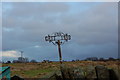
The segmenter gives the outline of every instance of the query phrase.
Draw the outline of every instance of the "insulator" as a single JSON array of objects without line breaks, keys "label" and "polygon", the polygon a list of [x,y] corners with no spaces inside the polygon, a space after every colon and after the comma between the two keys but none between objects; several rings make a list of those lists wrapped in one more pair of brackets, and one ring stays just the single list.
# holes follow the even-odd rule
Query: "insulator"
[{"label": "insulator", "polygon": [[70,34],[68,37],[70,38],[68,38],[70,41],[71,37]]},{"label": "insulator", "polygon": [[48,37],[46,35],[45,40],[46,41],[48,41]]}]

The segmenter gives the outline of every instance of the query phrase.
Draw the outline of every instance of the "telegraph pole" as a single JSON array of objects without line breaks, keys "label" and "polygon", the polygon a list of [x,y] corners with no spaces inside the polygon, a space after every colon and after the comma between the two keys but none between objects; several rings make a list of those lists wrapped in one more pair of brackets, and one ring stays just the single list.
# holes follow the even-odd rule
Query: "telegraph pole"
[{"label": "telegraph pole", "polygon": [[45,41],[52,42],[53,44],[58,46],[59,58],[61,65],[62,63],[62,59],[61,46],[63,44],[72,38],[71,37],[71,36],[67,34],[65,34],[62,32],[56,32],[50,35],[45,36]]},{"label": "telegraph pole", "polygon": [[21,61],[23,61],[23,51],[19,51],[21,52]]},{"label": "telegraph pole", "polygon": [[58,43],[58,47],[59,55],[60,62],[62,65],[62,56],[61,51],[60,40],[58,40],[57,45]]},{"label": "telegraph pole", "polygon": [[21,59],[23,56],[23,51],[19,51],[21,52]]}]

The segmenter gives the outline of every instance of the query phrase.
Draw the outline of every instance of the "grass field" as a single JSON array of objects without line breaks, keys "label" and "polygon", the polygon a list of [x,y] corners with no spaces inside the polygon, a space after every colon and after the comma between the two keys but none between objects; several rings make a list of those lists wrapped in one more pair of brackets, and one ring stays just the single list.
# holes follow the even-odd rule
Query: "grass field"
[{"label": "grass field", "polygon": [[[11,77],[15,75],[17,75],[23,78],[41,78],[45,76],[46,75],[48,75],[55,72],[59,70],[60,68],[59,69],[60,63],[58,62],[53,62],[51,63],[14,63],[6,64],[2,64],[2,66],[10,66],[11,68]],[[120,69],[118,65],[120,64],[120,62],[116,61],[109,61],[105,62],[99,61],[78,61],[74,62],[64,62],[62,63],[69,67],[75,67],[73,68],[77,67],[82,68],[86,73],[89,68],[93,68],[98,65],[102,65],[107,67],[108,68],[113,69],[117,71],[119,71],[120,74]]]}]

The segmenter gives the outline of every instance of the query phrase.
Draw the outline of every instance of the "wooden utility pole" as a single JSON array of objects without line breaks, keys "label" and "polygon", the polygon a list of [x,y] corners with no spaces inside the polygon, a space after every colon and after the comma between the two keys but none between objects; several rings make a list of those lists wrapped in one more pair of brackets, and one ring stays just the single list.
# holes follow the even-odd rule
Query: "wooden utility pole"
[{"label": "wooden utility pole", "polygon": [[61,48],[60,44],[61,45],[60,40],[59,39],[57,43],[58,44],[58,48],[59,54],[60,63],[62,64],[62,59]]},{"label": "wooden utility pole", "polygon": [[45,36],[45,41],[48,41],[53,43],[53,44],[58,46],[59,58],[61,65],[62,63],[62,59],[61,46],[63,44],[72,38],[71,37],[71,36],[67,34],[65,34],[61,32],[57,32],[55,33],[50,36],[51,35]]}]

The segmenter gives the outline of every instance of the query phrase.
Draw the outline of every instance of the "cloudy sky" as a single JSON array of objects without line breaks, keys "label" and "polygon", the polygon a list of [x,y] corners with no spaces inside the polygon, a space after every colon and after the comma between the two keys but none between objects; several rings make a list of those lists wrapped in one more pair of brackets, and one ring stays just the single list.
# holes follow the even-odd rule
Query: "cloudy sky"
[{"label": "cloudy sky", "polygon": [[46,59],[53,60],[59,60],[57,46],[54,45],[45,41],[44,38],[47,34],[52,34],[53,32],[57,32],[61,31],[65,33],[69,33],[72,37],[72,39],[68,42],[61,46],[62,50],[63,61],[64,60],[80,59],[84,59],[87,57],[102,57],[106,58],[111,57],[117,58],[118,56],[118,3],[116,2],[4,2],[2,5],[2,55],[3,61],[11,60],[16,59],[20,56],[20,51],[24,51],[24,57],[28,57],[31,61],[31,59],[35,59],[39,61]]}]

